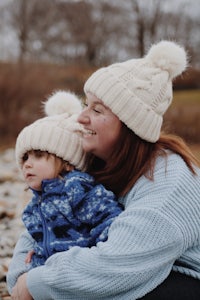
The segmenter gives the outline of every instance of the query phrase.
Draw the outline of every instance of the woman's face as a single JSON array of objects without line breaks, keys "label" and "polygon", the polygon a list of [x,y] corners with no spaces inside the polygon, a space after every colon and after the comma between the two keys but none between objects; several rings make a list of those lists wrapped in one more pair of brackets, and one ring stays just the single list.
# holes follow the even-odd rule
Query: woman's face
[{"label": "woman's face", "polygon": [[118,117],[114,114],[112,112],[109,108],[104,105],[102,101],[89,92],[86,96],[87,97],[86,102],[86,107],[80,115],[78,119],[79,123],[83,125],[86,131],[83,136],[83,147],[86,152],[92,153],[105,161],[108,161],[112,154],[116,144],[117,144],[122,126],[122,124]]}]

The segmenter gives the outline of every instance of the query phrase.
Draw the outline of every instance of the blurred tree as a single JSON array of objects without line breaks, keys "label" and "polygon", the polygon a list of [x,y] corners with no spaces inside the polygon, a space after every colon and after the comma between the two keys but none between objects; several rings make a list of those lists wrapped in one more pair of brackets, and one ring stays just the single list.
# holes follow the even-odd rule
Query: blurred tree
[{"label": "blurred tree", "polygon": [[[163,39],[168,39],[175,40],[183,44],[188,48],[193,49],[188,43],[189,39],[197,26],[200,29],[199,25],[195,19],[188,13],[188,9],[191,4],[186,1],[178,1],[175,3],[171,0],[164,1],[156,0],[149,0],[147,6],[147,3],[143,1],[137,0],[130,0],[131,6],[131,12],[135,17],[132,21],[133,26],[137,29],[133,32],[132,40],[134,40],[134,46],[139,56],[143,56],[146,52],[146,48],[151,44],[156,41]],[[199,8],[199,15],[200,13],[200,6]]]},{"label": "blurred tree", "polygon": [[140,1],[142,0],[77,0],[45,0],[41,1],[35,0],[10,0],[7,5],[7,16],[10,17],[1,19],[16,33],[18,44],[18,59],[20,63],[27,61],[49,61],[61,63],[67,63],[75,61],[79,63],[85,63],[93,65],[99,65],[129,58],[135,56],[142,56],[151,43],[163,39],[174,39],[180,42],[187,47],[192,54],[196,65],[200,59],[200,54],[198,50],[200,43],[199,31],[200,27],[199,15],[200,13],[200,8],[196,0],[180,0],[175,2],[171,0],[162,1],[158,0]]},{"label": "blurred tree", "polygon": [[112,39],[116,35],[118,40],[121,33],[121,23],[119,22],[119,18],[122,13],[122,9],[112,5],[101,0],[97,2],[93,1],[76,1],[66,0],[64,1],[56,0],[57,22],[55,19],[54,28],[54,38],[46,39],[43,40],[43,44],[48,46],[48,54],[50,54],[59,61],[64,62],[74,61],[94,65],[98,65],[108,60],[109,52],[105,50],[106,43]]},{"label": "blurred tree", "polygon": [[23,63],[28,49],[27,48],[28,36],[29,28],[31,24],[30,21],[30,17],[28,9],[27,1],[25,0],[19,0],[18,7],[14,7],[12,11],[13,13],[12,17],[11,19],[13,24],[11,25],[17,29],[17,33],[19,41],[19,63],[21,64]]}]

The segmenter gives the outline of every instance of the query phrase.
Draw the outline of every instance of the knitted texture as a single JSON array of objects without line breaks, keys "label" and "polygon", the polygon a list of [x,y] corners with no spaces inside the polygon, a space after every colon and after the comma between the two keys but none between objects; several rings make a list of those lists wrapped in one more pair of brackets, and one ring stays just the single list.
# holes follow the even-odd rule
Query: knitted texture
[{"label": "knitted texture", "polygon": [[95,184],[93,177],[85,173],[77,171],[72,171],[64,176],[62,179],[53,179],[43,181],[42,190],[42,194],[34,191],[34,196],[31,202],[29,203],[24,211],[22,218],[26,227],[31,235],[37,243],[34,249],[35,254],[33,255],[31,263],[32,267],[44,264],[47,258],[54,253],[67,250],[73,246],[88,247],[94,246],[100,241],[106,241],[109,227],[113,220],[122,210],[113,193],[107,190],[101,184]]},{"label": "knitted texture", "polygon": [[[126,196],[119,200],[125,206],[125,210],[114,220],[110,227],[107,241],[97,244],[97,247],[87,248],[73,247],[68,251],[56,254],[50,257],[44,266],[30,270],[27,279],[28,288],[34,299],[85,300],[99,299],[104,300],[134,300],[140,298],[160,284],[168,275],[172,268],[180,272],[200,280],[200,190],[200,169],[197,170],[198,176],[194,176],[180,157],[173,154],[168,157],[167,162],[163,156],[157,160],[154,175],[154,182],[142,176]],[[18,274],[24,271],[24,266],[21,262],[25,257],[24,250],[33,247],[32,238],[25,233],[19,241],[9,268],[7,280],[10,291],[16,281]]]},{"label": "knitted texture", "polygon": [[17,138],[15,150],[17,164],[21,169],[22,163],[22,159],[25,153],[31,150],[37,150],[46,151],[59,157],[75,166],[78,169],[84,169],[85,166],[86,156],[82,148],[81,139],[81,133],[83,129],[82,125],[77,122],[77,117],[82,108],[80,101],[75,95],[68,92],[60,91],[52,95],[45,103],[45,111],[49,116],[40,119],[23,129],[20,133]]},{"label": "knitted texture", "polygon": [[156,142],[159,137],[161,128],[163,121],[163,115],[166,111],[171,103],[172,99],[172,79],[182,73],[185,69],[187,65],[187,59],[185,50],[180,46],[172,42],[166,41],[161,42],[152,46],[148,53],[144,58],[136,59],[132,59],[125,62],[114,64],[96,71],[91,76],[86,82],[84,86],[85,93],[91,93],[104,102],[119,118],[124,123],[141,138],[150,142]]}]

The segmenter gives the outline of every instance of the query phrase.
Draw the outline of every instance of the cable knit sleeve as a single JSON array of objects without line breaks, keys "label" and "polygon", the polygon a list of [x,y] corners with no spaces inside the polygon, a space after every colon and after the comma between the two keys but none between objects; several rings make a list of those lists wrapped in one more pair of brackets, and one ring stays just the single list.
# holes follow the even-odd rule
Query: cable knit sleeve
[{"label": "cable knit sleeve", "polygon": [[[174,264],[180,257],[184,257],[184,253],[195,247],[199,247],[200,235],[199,229],[200,225],[200,173],[195,178],[180,157],[176,155],[171,155],[167,162],[162,158],[158,159],[153,182],[144,177],[140,178],[126,197],[122,201],[125,206],[125,210],[113,222],[109,230],[107,241],[98,243],[96,247],[88,248],[74,247],[68,251],[54,255],[48,259],[45,265],[29,271],[27,282],[29,290],[35,300],[50,299],[65,299],[88,300],[93,299],[116,300],[138,299],[159,285],[168,275]],[[200,278],[200,262],[191,257],[195,266],[195,276]],[[191,267],[191,276],[193,276],[193,271]]]},{"label": "cable knit sleeve", "polygon": [[29,236],[28,232],[24,232],[20,237],[15,247],[12,259],[10,263],[7,275],[7,285],[9,293],[11,294],[13,288],[19,276],[28,271],[29,267],[25,264],[25,259],[28,252],[34,248],[34,241],[30,235]]},{"label": "cable knit sleeve", "polygon": [[[46,266],[30,271],[28,277],[28,287],[34,298],[35,299],[110,299],[136,299],[149,291],[155,287],[165,279],[169,273],[176,258],[181,255],[181,251],[183,243],[181,234],[176,226],[172,226],[167,220],[152,211],[145,214],[141,209],[136,212],[122,213],[113,224],[110,229],[108,242],[101,243],[91,249],[74,247],[66,253],[57,254],[47,261]],[[137,224],[132,229],[132,217]],[[159,225],[155,228],[153,224],[155,224],[155,218]],[[35,287],[40,286],[42,280],[42,290]],[[156,236],[154,230],[159,232]]]}]

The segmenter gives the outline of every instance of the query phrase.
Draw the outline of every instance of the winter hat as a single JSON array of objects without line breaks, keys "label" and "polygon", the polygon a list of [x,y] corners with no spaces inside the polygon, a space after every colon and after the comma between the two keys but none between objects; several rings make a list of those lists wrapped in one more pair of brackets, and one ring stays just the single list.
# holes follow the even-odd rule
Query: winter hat
[{"label": "winter hat", "polygon": [[81,112],[82,108],[80,100],[72,93],[63,91],[56,91],[44,104],[44,109],[47,116],[36,121],[22,130],[17,138],[15,151],[17,164],[21,167],[22,165],[22,159],[25,153],[31,150],[37,150],[46,151],[59,157],[73,165],[78,169],[83,169],[85,164],[85,154],[82,148],[81,139],[82,125],[77,122],[77,115]]},{"label": "winter hat", "polygon": [[184,48],[173,42],[169,41],[162,41],[153,45],[145,57],[138,59],[132,59],[125,62],[113,64],[107,67],[100,69],[93,73],[89,79],[85,82],[84,89],[85,93],[89,92],[93,94],[98,98],[116,114],[122,122],[126,124],[134,133],[143,139],[150,142],[155,142],[159,139],[161,127],[163,122],[163,115],[166,111],[171,103],[172,99],[172,80],[186,69],[187,63],[187,57]]}]

